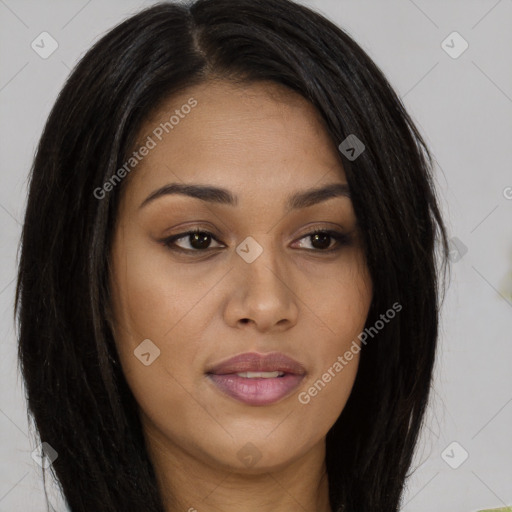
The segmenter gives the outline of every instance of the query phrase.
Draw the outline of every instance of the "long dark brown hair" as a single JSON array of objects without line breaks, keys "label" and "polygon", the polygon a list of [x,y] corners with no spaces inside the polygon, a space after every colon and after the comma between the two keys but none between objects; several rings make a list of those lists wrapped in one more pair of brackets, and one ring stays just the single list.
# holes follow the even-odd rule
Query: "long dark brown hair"
[{"label": "long dark brown hair", "polygon": [[447,270],[447,240],[433,182],[433,159],[402,103],[376,65],[345,32],[320,15],[289,0],[198,0],[187,5],[164,3],[143,10],[109,31],[89,50],[72,71],[47,120],[31,171],[28,201],[22,235],[15,312],[19,334],[19,362],[26,389],[29,413],[42,441],[49,443],[59,454],[52,467],[72,512],[164,512],[153,469],[145,447],[136,403],[121,370],[106,312],[109,306],[109,254],[122,183],[100,200],[93,194],[123,165],[145,118],[170,95],[215,76],[245,82],[271,80],[296,91],[317,108],[336,146],[352,133],[365,143],[365,150],[355,161],[342,156],[354,210],[361,230],[375,294],[366,323],[372,326],[395,301],[402,305],[401,313],[379,333],[378,340],[363,347],[355,384],[343,412],[328,433],[326,442],[330,503],[334,512],[397,512],[428,402],[435,359],[442,286],[440,275]]}]

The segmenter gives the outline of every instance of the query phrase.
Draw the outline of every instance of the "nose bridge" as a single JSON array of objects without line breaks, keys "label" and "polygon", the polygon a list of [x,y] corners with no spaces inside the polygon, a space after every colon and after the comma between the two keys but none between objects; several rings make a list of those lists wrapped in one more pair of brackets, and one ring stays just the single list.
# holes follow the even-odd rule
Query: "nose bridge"
[{"label": "nose bridge", "polygon": [[233,302],[237,317],[236,321],[249,319],[261,327],[267,328],[286,319],[292,323],[296,322],[297,308],[296,299],[291,290],[293,289],[292,283],[286,281],[290,279],[285,264],[285,256],[281,247],[274,242],[271,234],[259,234],[248,236],[237,246],[236,251],[239,258],[236,264],[239,278],[238,292],[234,293]]},{"label": "nose bridge", "polygon": [[243,279],[252,286],[258,286],[268,289],[272,287],[280,287],[282,283],[284,268],[282,264],[284,257],[281,247],[274,242],[271,234],[258,234],[254,236],[249,236],[237,246],[236,252],[243,261],[237,262],[243,275]]}]

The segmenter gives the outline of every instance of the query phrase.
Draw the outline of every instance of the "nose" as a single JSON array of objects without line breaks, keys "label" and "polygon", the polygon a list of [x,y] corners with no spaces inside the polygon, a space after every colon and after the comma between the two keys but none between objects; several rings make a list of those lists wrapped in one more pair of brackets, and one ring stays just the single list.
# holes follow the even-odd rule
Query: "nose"
[{"label": "nose", "polygon": [[234,263],[235,267],[231,273],[232,286],[229,287],[229,296],[224,312],[225,320],[231,327],[240,328],[251,323],[259,332],[278,331],[287,330],[297,323],[299,309],[297,297],[289,266],[287,269],[285,258],[278,248],[272,247],[270,243],[264,245],[262,241],[264,237],[258,237],[258,242],[262,249],[261,254],[253,261],[244,258],[238,254],[234,254]]}]

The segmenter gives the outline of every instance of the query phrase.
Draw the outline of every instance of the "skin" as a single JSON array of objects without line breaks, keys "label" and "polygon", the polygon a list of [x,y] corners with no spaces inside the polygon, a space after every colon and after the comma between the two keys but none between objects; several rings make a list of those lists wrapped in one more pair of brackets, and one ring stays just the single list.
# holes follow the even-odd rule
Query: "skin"
[{"label": "skin", "polygon": [[[306,404],[299,402],[297,394],[308,390],[349,348],[363,329],[372,298],[372,288],[351,199],[338,196],[291,212],[284,207],[288,194],[334,183],[347,183],[336,145],[331,141],[316,110],[302,97],[280,85],[266,82],[240,85],[218,80],[191,87],[165,102],[140,130],[140,143],[193,96],[197,104],[140,162],[124,182],[111,253],[111,284],[114,335],[122,367],[139,407],[147,447],[168,512],[291,511],[330,512],[325,460],[325,436],[344,408],[353,386],[359,362],[359,353]],[[246,405],[220,392],[205,374],[207,367],[244,352],[285,353],[303,365],[307,373],[298,390],[277,402],[266,406]],[[212,185],[228,189],[239,198],[236,206],[211,203],[183,195],[165,195],[139,207],[154,190],[173,182]],[[195,227],[213,233],[205,252],[186,235],[174,243],[194,254],[175,253],[160,240]],[[317,227],[352,234],[350,245],[340,245],[331,237],[322,246],[306,235]],[[248,264],[235,250],[248,235],[254,238],[264,251],[254,262]],[[160,355],[146,367],[133,353],[144,339],[149,339],[160,349]],[[246,450],[260,458],[252,466],[240,456]],[[326,254],[324,247],[340,247],[336,252]]]}]

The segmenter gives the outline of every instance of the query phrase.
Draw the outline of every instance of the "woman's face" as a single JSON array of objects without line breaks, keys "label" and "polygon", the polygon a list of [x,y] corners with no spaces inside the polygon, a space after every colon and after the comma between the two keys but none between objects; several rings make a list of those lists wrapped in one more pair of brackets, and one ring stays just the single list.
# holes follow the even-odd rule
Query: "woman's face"
[{"label": "woman's face", "polygon": [[[357,335],[363,330],[372,297],[371,284],[350,198],[343,192],[346,179],[336,145],[330,139],[314,109],[303,97],[269,82],[240,86],[220,81],[192,87],[169,100],[143,127],[123,193],[113,241],[111,278],[115,338],[123,371],[140,408],[145,435],[173,458],[179,454],[236,471],[270,471],[300,458],[313,449],[323,449],[326,434],[342,411],[352,389],[359,361]],[[338,193],[309,195],[313,190],[334,185]],[[342,365],[338,359],[350,349],[354,357]],[[182,190],[170,186],[208,187]],[[200,230],[199,235],[184,235],[188,230]]]}]

